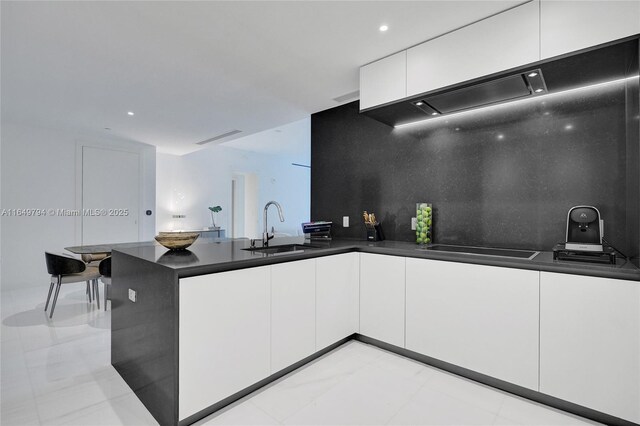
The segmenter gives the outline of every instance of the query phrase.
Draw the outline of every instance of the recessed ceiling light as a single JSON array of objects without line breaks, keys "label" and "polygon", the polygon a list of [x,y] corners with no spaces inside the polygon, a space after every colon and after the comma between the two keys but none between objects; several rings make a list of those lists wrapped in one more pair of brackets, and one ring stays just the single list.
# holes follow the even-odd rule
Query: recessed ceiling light
[{"label": "recessed ceiling light", "polygon": [[438,115],[438,112],[435,112],[431,113],[432,116],[434,116]]},{"label": "recessed ceiling light", "polygon": [[568,124],[564,126],[565,130],[569,130],[573,129],[573,125],[572,124]]},{"label": "recessed ceiling light", "polygon": [[388,30],[388,26],[386,25],[381,25],[379,28],[380,31],[383,32],[387,31]]},{"label": "recessed ceiling light", "polygon": [[414,104],[417,106],[422,106],[424,103],[425,102],[419,101]]},{"label": "recessed ceiling light", "polygon": [[535,77],[539,74],[536,72],[532,72],[527,75],[530,77]]},{"label": "recessed ceiling light", "polygon": [[133,116],[134,114],[134,112],[130,111],[129,111],[126,113],[130,116]]},{"label": "recessed ceiling light", "polygon": [[504,135],[502,134],[498,134],[497,137],[498,140],[500,140],[504,139]]},{"label": "recessed ceiling light", "polygon": [[541,88],[539,88],[534,91],[537,93],[543,92],[543,89]]}]

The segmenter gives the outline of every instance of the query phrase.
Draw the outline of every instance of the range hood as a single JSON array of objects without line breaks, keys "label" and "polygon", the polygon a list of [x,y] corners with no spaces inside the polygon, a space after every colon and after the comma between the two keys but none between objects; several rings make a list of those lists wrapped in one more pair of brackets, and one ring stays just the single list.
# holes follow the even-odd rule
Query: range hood
[{"label": "range hood", "polygon": [[505,71],[434,91],[418,95],[388,104],[360,111],[364,114],[388,125],[396,127],[450,114],[547,94],[560,92],[580,87],[627,78],[638,74],[639,37],[635,36],[536,63],[523,67]]}]

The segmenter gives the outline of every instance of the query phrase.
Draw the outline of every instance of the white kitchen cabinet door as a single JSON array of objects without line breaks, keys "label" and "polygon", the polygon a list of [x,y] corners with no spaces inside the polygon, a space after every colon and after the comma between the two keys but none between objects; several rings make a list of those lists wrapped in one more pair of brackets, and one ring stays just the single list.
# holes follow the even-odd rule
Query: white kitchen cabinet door
[{"label": "white kitchen cabinet door", "polygon": [[419,353],[534,390],[538,390],[539,272],[469,264],[406,258],[406,348]]},{"label": "white kitchen cabinet door", "polygon": [[541,272],[540,341],[540,392],[619,417],[640,424],[640,282]]},{"label": "white kitchen cabinet door", "polygon": [[539,1],[535,0],[506,11],[408,49],[407,54],[407,97],[434,90],[483,76],[534,62],[539,60]]},{"label": "white kitchen cabinet door", "polygon": [[336,342],[357,332],[359,328],[359,253],[348,253],[344,254],[316,258],[316,350],[320,350]]},{"label": "white kitchen cabinet door", "polygon": [[545,59],[640,33],[640,0],[615,1],[611,0],[588,1],[542,0],[540,10],[541,58]]},{"label": "white kitchen cabinet door", "polygon": [[405,316],[405,257],[361,253],[360,258],[360,334],[380,340],[404,348]]},{"label": "white kitchen cabinet door", "polygon": [[183,419],[269,376],[270,372],[270,267],[266,266],[179,279],[179,419]]},{"label": "white kitchen cabinet door", "polygon": [[315,345],[315,259],[310,259],[273,265],[271,269],[271,370],[272,374],[314,353]]},{"label": "white kitchen cabinet door", "polygon": [[403,51],[384,58],[360,68],[360,110],[383,104],[404,98],[406,95],[406,51]]}]

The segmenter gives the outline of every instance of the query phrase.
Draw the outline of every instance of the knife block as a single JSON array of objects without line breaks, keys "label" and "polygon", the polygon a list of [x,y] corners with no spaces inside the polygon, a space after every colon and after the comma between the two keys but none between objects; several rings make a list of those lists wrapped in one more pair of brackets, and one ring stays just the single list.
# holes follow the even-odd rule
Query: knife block
[{"label": "knife block", "polygon": [[382,241],[385,239],[382,230],[381,225],[378,223],[372,226],[368,224],[366,224],[367,237],[367,241]]}]

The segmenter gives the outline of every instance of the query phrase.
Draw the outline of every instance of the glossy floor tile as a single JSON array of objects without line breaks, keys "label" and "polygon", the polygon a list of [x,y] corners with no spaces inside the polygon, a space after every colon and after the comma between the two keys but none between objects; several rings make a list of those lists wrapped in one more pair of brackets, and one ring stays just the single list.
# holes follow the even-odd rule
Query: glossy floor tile
[{"label": "glossy floor tile", "polygon": [[48,289],[46,285],[1,293],[1,328],[0,389],[0,422],[3,426],[26,425],[157,425],[157,423],[110,364],[110,311],[99,310],[95,304],[88,304],[84,284],[70,284],[62,286],[53,319],[49,319],[44,307]]},{"label": "glossy floor tile", "polygon": [[598,424],[494,389],[416,362],[359,342],[352,341],[301,369],[250,395],[218,413],[200,421],[197,425],[269,425],[273,424],[296,425],[546,425],[594,425]]},{"label": "glossy floor tile", "polygon": [[[196,424],[203,425],[539,425],[596,424],[586,420],[513,396],[359,342],[350,342]],[[43,310],[48,288],[30,288],[1,293],[1,391],[0,422],[3,426],[26,425],[132,425],[154,425],[158,424],[110,364],[110,313],[87,303],[83,285],[70,285],[62,287],[54,317],[51,321]]]}]

